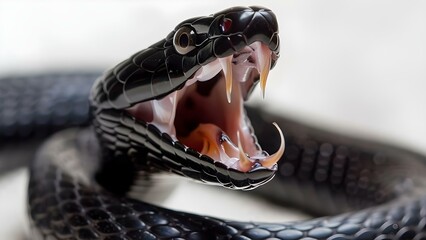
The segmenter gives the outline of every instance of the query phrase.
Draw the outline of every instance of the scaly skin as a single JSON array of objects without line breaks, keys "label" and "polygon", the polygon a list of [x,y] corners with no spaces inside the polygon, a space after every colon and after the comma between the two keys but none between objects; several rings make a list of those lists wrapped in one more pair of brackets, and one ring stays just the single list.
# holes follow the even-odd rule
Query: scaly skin
[{"label": "scaly skin", "polygon": [[[173,211],[125,197],[124,193],[131,187],[137,172],[145,172],[148,178],[152,170],[164,169],[202,181],[219,183],[229,188],[253,188],[270,180],[274,170],[262,169],[245,173],[232,170],[222,171],[224,166],[206,162],[195,153],[184,151],[176,152],[174,148],[179,146],[153,126],[139,122],[118,110],[137,102],[166,94],[182,85],[182,75],[176,77],[177,83],[170,88],[161,83],[155,87],[159,90],[154,96],[152,91],[140,99],[124,99],[121,84],[137,74],[126,75],[126,65],[137,59],[137,54],[98,80],[92,92],[92,103],[96,133],[101,139],[101,146],[96,140],[91,128],[66,130],[51,137],[39,150],[30,168],[28,207],[34,239],[265,239],[269,238],[288,239],[325,239],[329,240],[360,239],[382,240],[387,239],[426,239],[424,231],[426,227],[425,211],[426,207],[422,174],[425,169],[425,158],[415,153],[385,145],[346,137],[308,127],[254,108],[246,109],[261,145],[267,150],[277,148],[276,135],[263,127],[274,120],[285,130],[287,149],[278,166],[277,176],[269,183],[255,191],[276,201],[297,206],[317,215],[340,214],[332,217],[324,217],[303,222],[278,224],[246,223],[218,219]],[[36,120],[23,125],[23,117],[10,105],[4,104],[1,109],[9,114],[1,114],[0,128],[13,127],[18,130],[4,132],[1,137],[9,141],[34,135],[39,136],[39,126],[50,126],[49,122],[37,121],[40,117],[37,111],[21,110]],[[62,120],[57,128],[66,126],[68,121],[72,125],[87,124],[87,96],[76,94],[74,100],[83,105],[71,105],[75,110],[62,115]],[[37,83],[55,89],[56,84],[66,84],[58,90],[61,96],[73,83],[73,75],[38,77]],[[60,101],[54,101],[50,107],[52,111],[44,114],[49,119],[56,119],[55,114],[65,108]],[[88,89],[93,80],[91,75],[76,75],[81,79],[82,89]],[[19,84],[10,88],[8,83],[0,86],[20,91],[26,88],[28,84]],[[21,77],[14,81],[21,83],[33,82],[34,78]],[[43,106],[45,100],[33,100],[34,106]],[[56,78],[69,80],[52,83],[45,79]],[[178,159],[174,154],[186,153],[185,157]],[[43,134],[55,129],[48,128]],[[21,96],[13,95],[9,99]]]}]

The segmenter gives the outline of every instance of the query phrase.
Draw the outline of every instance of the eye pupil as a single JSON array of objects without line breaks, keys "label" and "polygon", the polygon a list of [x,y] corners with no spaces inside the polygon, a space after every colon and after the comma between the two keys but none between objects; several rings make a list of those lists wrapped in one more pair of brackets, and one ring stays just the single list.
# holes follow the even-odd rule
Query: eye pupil
[{"label": "eye pupil", "polygon": [[232,20],[228,18],[224,18],[221,25],[222,31],[223,32],[225,33],[229,31],[231,27],[232,23]]},{"label": "eye pupil", "polygon": [[173,45],[176,51],[180,54],[184,55],[193,50],[196,46],[196,35],[195,31],[191,28],[187,26],[183,26],[177,30],[176,31],[173,37]]},{"label": "eye pupil", "polygon": [[184,48],[188,47],[189,43],[189,36],[185,33],[184,33],[180,36],[179,41],[179,45],[183,48]]}]

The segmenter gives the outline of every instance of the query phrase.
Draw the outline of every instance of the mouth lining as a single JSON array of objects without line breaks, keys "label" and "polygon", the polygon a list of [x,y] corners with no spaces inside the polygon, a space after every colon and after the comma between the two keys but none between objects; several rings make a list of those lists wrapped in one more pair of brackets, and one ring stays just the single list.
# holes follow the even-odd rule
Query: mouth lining
[{"label": "mouth lining", "polygon": [[228,167],[239,171],[246,172],[260,166],[268,168],[273,168],[284,152],[284,141],[281,130],[276,125],[281,137],[281,146],[275,154],[269,155],[258,144],[249,120],[245,115],[243,104],[250,94],[255,85],[260,82],[263,94],[266,86],[266,81],[271,65],[271,58],[276,57],[266,45],[258,41],[225,58],[219,58],[212,62],[201,67],[186,83],[184,87],[160,99],[139,103],[126,110],[138,120],[153,124],[162,132],[169,134],[174,141],[179,141],[187,147],[194,149],[198,152],[224,164]]}]

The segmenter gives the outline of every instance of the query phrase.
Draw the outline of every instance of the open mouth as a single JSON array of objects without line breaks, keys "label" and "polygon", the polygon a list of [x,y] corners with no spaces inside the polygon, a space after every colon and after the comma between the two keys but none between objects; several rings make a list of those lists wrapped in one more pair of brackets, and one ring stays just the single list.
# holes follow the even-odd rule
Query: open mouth
[{"label": "open mouth", "polygon": [[271,59],[276,57],[266,45],[256,41],[242,50],[227,57],[220,58],[200,68],[186,83],[184,87],[160,99],[139,103],[128,109],[129,113],[137,119],[154,124],[159,130],[168,134],[175,140],[211,158],[239,171],[246,172],[256,167],[261,166],[268,168],[272,168],[284,153],[284,137],[278,126],[274,123],[281,137],[281,143],[277,152],[271,155],[262,150],[261,146],[258,144],[249,120],[245,114],[243,104],[254,87],[259,82],[264,95],[268,75],[271,65]]}]

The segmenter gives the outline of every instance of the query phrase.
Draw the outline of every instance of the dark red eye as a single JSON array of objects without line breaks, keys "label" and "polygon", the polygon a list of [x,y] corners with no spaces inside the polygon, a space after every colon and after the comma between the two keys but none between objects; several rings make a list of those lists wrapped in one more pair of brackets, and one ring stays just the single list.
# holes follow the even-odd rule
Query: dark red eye
[{"label": "dark red eye", "polygon": [[232,23],[232,20],[228,18],[224,18],[221,25],[222,32],[225,33],[229,31],[231,27]]}]

